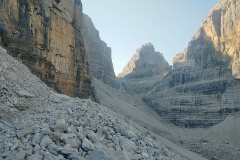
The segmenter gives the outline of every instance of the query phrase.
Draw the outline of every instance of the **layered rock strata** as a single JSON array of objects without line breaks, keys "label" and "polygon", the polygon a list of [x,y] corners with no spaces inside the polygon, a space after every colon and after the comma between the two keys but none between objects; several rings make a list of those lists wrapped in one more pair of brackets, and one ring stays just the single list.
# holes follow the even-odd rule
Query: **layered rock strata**
[{"label": "layered rock strata", "polygon": [[204,20],[200,28],[191,41],[187,49],[185,49],[183,53],[177,55],[174,59],[173,70],[166,75],[164,79],[160,82],[143,98],[145,102],[151,106],[162,116],[177,125],[188,127],[205,127],[213,125],[222,121],[229,114],[238,114],[240,110],[239,105],[240,90],[239,69],[239,56],[240,50],[239,46],[240,29],[239,25],[240,21],[239,11],[240,7],[240,2],[236,0],[223,0],[215,6]]},{"label": "layered rock strata", "polygon": [[87,62],[82,35],[82,23],[83,19],[82,14],[82,5],[80,0],[72,0],[68,1],[58,0],[43,0],[39,1],[29,0],[23,0],[19,1],[11,0],[10,1],[4,0],[0,2],[0,42],[8,51],[8,53],[26,65],[36,75],[49,86],[62,93],[72,96],[95,99],[90,79]]}]

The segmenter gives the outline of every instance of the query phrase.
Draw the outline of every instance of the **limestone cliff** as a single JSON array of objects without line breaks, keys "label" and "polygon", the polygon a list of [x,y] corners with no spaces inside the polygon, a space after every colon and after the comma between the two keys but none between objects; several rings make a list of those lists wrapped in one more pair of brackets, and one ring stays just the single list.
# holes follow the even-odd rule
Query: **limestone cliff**
[{"label": "limestone cliff", "polygon": [[240,110],[239,106],[240,104],[240,82],[239,78],[240,72],[239,58],[240,50],[240,1],[236,0],[223,0],[215,6],[204,20],[201,26],[183,53],[177,55],[174,59],[174,65],[173,70],[169,72],[161,82],[157,83],[147,95],[143,99],[146,103],[155,109],[161,116],[177,125],[188,127],[204,127],[213,125],[220,122],[229,114],[238,114]]},{"label": "limestone cliff", "polygon": [[72,96],[76,96],[86,98],[92,97],[93,100],[94,98],[93,88],[91,86],[90,75],[88,69],[87,60],[84,47],[82,35],[82,23],[83,19],[82,14],[82,5],[80,0],[70,0],[66,1],[62,0],[42,0],[38,1],[32,0],[23,0],[19,1],[15,0],[0,0],[0,42],[8,51],[8,53],[29,67],[32,72],[39,77],[49,86],[50,86],[59,92]]},{"label": "limestone cliff", "polygon": [[[223,0],[217,4],[210,12],[208,16],[204,19],[202,24],[200,28],[194,36],[185,52],[177,57],[185,57],[185,60],[193,60],[196,66],[204,68],[214,67],[219,64],[215,63],[223,63],[232,70],[232,74],[237,77],[240,75],[240,56],[239,58],[240,52],[240,15],[239,17],[240,2],[237,0]],[[174,63],[175,65],[181,62],[186,62],[179,59],[180,58],[175,58]]]},{"label": "limestone cliff", "polygon": [[122,72],[117,76],[120,77],[120,78],[136,80],[150,78],[155,76],[162,75],[166,74],[170,69],[170,67],[168,63],[164,58],[162,54],[163,53],[157,52],[155,51],[154,47],[151,43],[147,43],[147,44],[141,46],[136,52],[129,62],[124,68]]},{"label": "limestone cliff", "polygon": [[113,67],[111,55],[111,48],[107,46],[105,42],[100,39],[99,32],[95,27],[90,17],[84,14],[83,15],[83,33],[84,45],[88,59],[89,64],[89,68],[92,76],[102,81],[107,84],[109,84],[114,87],[120,86],[119,85],[116,80],[116,78]]}]

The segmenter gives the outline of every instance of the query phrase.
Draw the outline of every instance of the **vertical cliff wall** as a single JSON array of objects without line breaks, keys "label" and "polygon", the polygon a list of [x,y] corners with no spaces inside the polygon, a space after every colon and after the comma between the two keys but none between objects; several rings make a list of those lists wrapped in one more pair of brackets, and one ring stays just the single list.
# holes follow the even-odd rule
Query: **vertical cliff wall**
[{"label": "vertical cliff wall", "polygon": [[181,54],[176,57],[173,62],[177,66],[180,62],[185,62],[189,60],[193,60],[196,66],[204,68],[216,67],[217,63],[221,63],[230,68],[234,77],[239,77],[240,73],[240,39],[240,16],[239,12],[240,6],[240,2],[237,0],[222,0],[212,9],[208,15],[204,20],[200,28],[194,36],[189,44],[188,48]]},{"label": "vertical cliff wall", "polygon": [[100,80],[105,83],[117,88],[119,87],[119,83],[117,82],[113,67],[113,65],[111,55],[111,48],[107,46],[105,42],[100,39],[99,32],[95,27],[91,19],[88,15],[83,14],[83,34],[84,44],[86,51],[88,59],[90,71],[92,76]]},{"label": "vertical cliff wall", "polygon": [[30,68],[30,70],[49,86],[62,93],[72,96],[76,96],[84,98],[94,97],[93,89],[91,86],[90,76],[88,68],[86,55],[82,35],[82,23],[83,19],[82,14],[82,5],[80,0],[70,0],[66,1],[62,0],[42,0],[38,1],[32,0],[0,0],[0,43],[9,51],[7,52]]}]

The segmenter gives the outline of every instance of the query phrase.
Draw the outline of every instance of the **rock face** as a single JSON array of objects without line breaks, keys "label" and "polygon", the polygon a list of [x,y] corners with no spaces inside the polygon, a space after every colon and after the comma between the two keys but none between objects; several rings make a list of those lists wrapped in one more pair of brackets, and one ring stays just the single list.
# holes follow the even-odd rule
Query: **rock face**
[{"label": "rock face", "polygon": [[234,0],[223,0],[213,8],[202,24],[200,28],[189,44],[188,48],[184,50],[184,52],[176,56],[173,61],[173,70],[168,73],[161,83],[159,83],[143,98],[145,102],[151,106],[162,116],[177,125],[188,127],[205,127],[213,125],[220,122],[229,114],[237,114],[240,110],[239,106],[240,102],[239,99],[240,95],[239,64],[240,43],[239,39],[240,35],[240,18],[239,14],[240,6],[240,1]]},{"label": "rock face", "polygon": [[[149,159],[155,159],[159,158],[169,160],[180,160],[184,158],[170,149],[168,149],[152,136],[151,133],[142,132],[130,125],[128,120],[124,117],[99,104],[95,103],[88,99],[72,98],[55,93],[30,72],[28,68],[7,54],[5,50],[0,45],[0,138],[0,159],[28,159],[33,160],[52,159],[56,160],[59,159],[63,160],[72,159],[117,159],[140,159],[143,155]],[[29,107],[22,112],[17,108],[21,103]],[[23,91],[32,95],[31,97],[18,94],[19,90]],[[56,103],[56,96],[58,96],[58,100]],[[164,154],[167,152],[171,154]]]},{"label": "rock face", "polygon": [[23,63],[36,75],[49,86],[61,93],[64,93],[70,96],[75,96],[94,99],[94,95],[87,64],[87,58],[85,52],[82,34],[82,23],[83,19],[82,14],[82,5],[80,0],[72,0],[68,1],[58,0],[46,0],[36,1],[32,0],[10,1],[4,0],[0,2],[0,10],[2,14],[0,16],[0,42],[8,51],[8,53]]},{"label": "rock face", "polygon": [[136,52],[129,62],[124,68],[122,72],[117,76],[124,79],[128,79],[136,80],[154,77],[154,76],[159,75],[163,75],[167,73],[170,69],[170,67],[168,63],[164,58],[162,54],[163,53],[157,52],[155,51],[154,47],[151,43],[147,43],[147,44],[141,46]]},{"label": "rock face", "polygon": [[111,48],[107,46],[105,42],[100,39],[99,32],[95,27],[92,21],[88,15],[83,14],[83,33],[84,45],[88,57],[89,67],[91,74],[91,75],[107,84],[109,84],[114,87],[116,87],[119,85],[116,81],[116,77],[114,71],[111,56]]},{"label": "rock face", "polygon": [[[240,74],[239,64],[240,60],[239,58],[240,48],[240,39],[239,41],[240,33],[240,26],[239,28],[240,20],[239,13],[238,13],[240,6],[239,1],[235,0],[223,0],[215,6],[210,12],[209,14],[204,20],[200,28],[194,36],[188,47],[185,52],[182,53],[181,57],[185,57],[186,60],[193,60],[197,67],[207,68],[219,66],[219,63],[221,63],[228,67],[232,70],[232,75],[238,77]],[[174,61],[175,65],[180,62],[178,57]]]}]

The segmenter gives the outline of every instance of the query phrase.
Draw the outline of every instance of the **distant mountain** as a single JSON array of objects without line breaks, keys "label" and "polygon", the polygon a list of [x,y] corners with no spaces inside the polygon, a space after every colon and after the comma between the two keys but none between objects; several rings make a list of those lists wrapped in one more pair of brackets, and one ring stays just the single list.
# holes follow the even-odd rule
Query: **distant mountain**
[{"label": "distant mountain", "polygon": [[141,79],[150,78],[155,76],[162,75],[166,74],[170,69],[170,67],[168,63],[164,58],[162,53],[158,52],[155,51],[154,47],[151,43],[147,43],[138,48],[136,52],[128,63],[124,68],[122,72],[118,75],[118,77],[126,79],[138,80]]},{"label": "distant mountain", "polygon": [[186,49],[180,54],[176,55],[173,61],[173,69],[167,74],[163,80],[157,83],[148,94],[144,96],[143,100],[150,106],[154,108],[161,116],[175,124],[186,127],[207,127],[223,121],[228,114],[238,114],[240,110],[240,82],[239,78],[240,72],[240,60],[239,56],[240,52],[240,1],[236,0],[221,0],[210,12],[203,22],[200,28],[194,36]]}]

